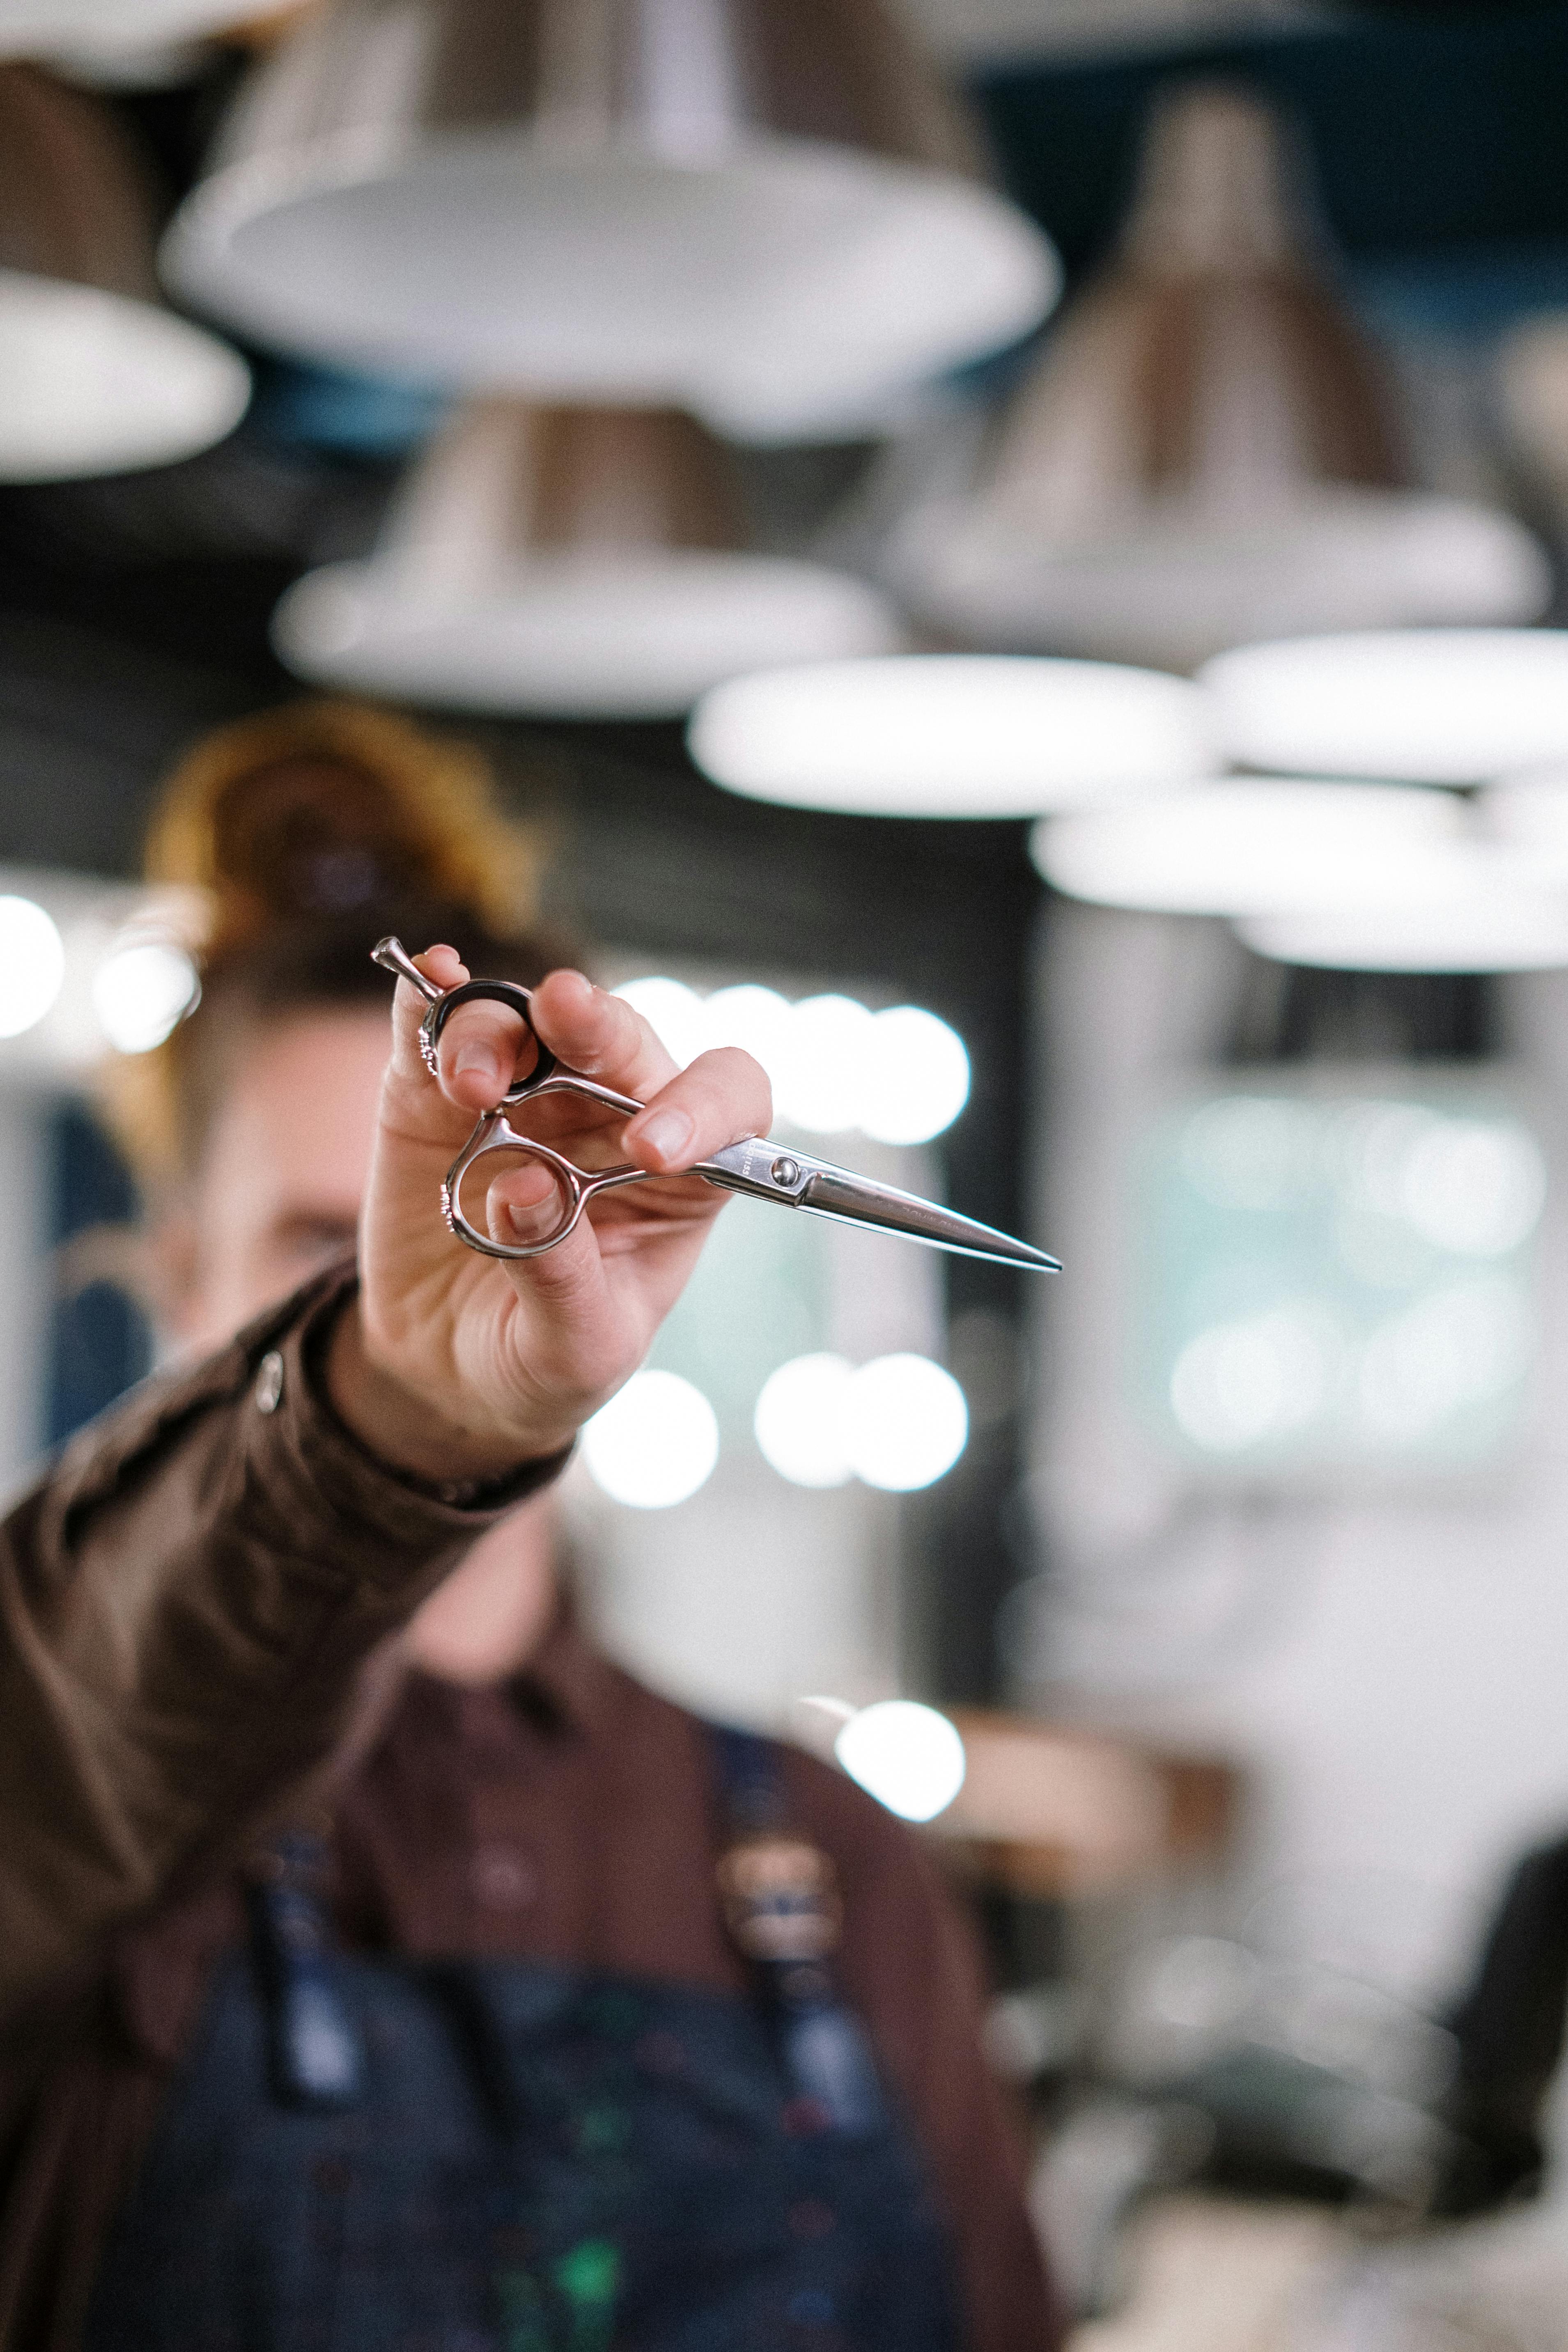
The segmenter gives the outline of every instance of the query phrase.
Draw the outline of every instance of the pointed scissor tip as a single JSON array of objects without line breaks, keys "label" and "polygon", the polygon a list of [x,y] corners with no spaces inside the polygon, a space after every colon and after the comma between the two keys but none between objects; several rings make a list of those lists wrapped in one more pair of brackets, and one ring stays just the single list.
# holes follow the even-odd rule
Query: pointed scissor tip
[{"label": "pointed scissor tip", "polygon": [[1020,1243],[1017,1246],[1017,1256],[1015,1262],[1031,1270],[1057,1273],[1063,1271],[1063,1262],[1053,1255]]}]

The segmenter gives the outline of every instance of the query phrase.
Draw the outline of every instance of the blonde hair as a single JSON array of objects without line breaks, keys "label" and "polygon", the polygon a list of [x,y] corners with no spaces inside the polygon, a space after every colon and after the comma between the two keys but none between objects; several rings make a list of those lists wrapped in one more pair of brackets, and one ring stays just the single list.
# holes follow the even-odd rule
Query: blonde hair
[{"label": "blonde hair", "polygon": [[[158,1190],[188,1170],[209,1113],[214,1075],[204,1069],[203,1040],[244,1014],[265,1015],[268,1003],[309,1003],[311,970],[325,974],[319,1001],[347,1001],[340,950],[346,932],[364,931],[363,949],[413,908],[438,909],[449,924],[532,967],[540,954],[529,933],[537,908],[545,846],[540,828],[510,822],[500,810],[489,763],[474,745],[431,733],[393,712],[346,700],[314,698],[231,723],[205,737],[176,766],[162,789],[146,835],[146,880],[200,914],[183,942],[195,953],[206,998],[152,1052],[114,1057],[104,1072],[100,1097],[108,1121],[145,1189]],[[302,990],[289,994],[289,958],[303,970]]]},{"label": "blonde hair", "polygon": [[428,895],[469,906],[488,929],[504,935],[536,913],[541,853],[538,839],[500,814],[490,764],[473,745],[427,732],[397,714],[342,699],[315,698],[237,721],[205,737],[177,765],[163,785],[147,835],[143,872],[151,883],[201,889],[212,899],[212,950],[256,933],[291,909],[268,904],[261,875],[237,869],[224,858],[224,804],[241,784],[271,770],[311,761],[342,764],[373,778],[385,796],[386,833],[415,854]]}]

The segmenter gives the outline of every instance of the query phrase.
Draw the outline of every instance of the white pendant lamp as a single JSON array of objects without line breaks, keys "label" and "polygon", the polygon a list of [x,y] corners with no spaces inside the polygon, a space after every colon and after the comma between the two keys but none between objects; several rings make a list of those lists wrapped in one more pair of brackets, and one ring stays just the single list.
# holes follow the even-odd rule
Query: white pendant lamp
[{"label": "white pendant lamp", "polygon": [[79,45],[110,51],[168,43],[207,34],[264,12],[242,0],[0,0],[0,56],[55,55]]},{"label": "white pendant lamp", "polygon": [[153,278],[150,213],[139,169],[107,109],[26,64],[0,64],[0,481],[28,482],[115,472],[174,462],[211,445],[237,425],[248,399],[248,373],[240,357],[216,338],[161,307]]},{"label": "white pendant lamp", "polygon": [[1473,856],[1464,808],[1447,793],[1378,783],[1237,779],[1219,782],[1166,798],[1047,819],[1035,829],[1030,854],[1044,877],[1069,896],[1109,906],[1160,912],[1241,918],[1361,908],[1380,916],[1393,907],[1447,903],[1471,886]]},{"label": "white pendant lamp", "polygon": [[1250,645],[1220,656],[1201,672],[1201,681],[1213,697],[1226,751],[1237,762],[1275,771],[1393,779],[1464,787],[1513,770],[1568,758],[1568,632],[1556,630],[1448,629],[1370,632]]},{"label": "white pendant lamp", "polygon": [[918,613],[975,644],[1191,667],[1225,646],[1267,634],[1398,623],[1531,619],[1545,606],[1552,583],[1543,551],[1512,516],[1409,487],[1384,373],[1318,261],[1310,205],[1298,185],[1302,167],[1262,100],[1226,86],[1196,85],[1160,100],[1151,121],[1137,196],[1113,264],[1070,306],[999,422],[972,491],[915,508],[890,541],[889,578]]},{"label": "white pendant lamp", "polygon": [[1060,268],[1044,235],[977,176],[963,129],[936,79],[876,0],[331,0],[268,59],[240,96],[206,177],[178,214],[163,250],[166,279],[187,299],[268,343],[352,365],[394,369],[468,390],[514,389],[547,400],[680,405],[739,437],[784,440],[851,430],[921,381],[1026,333],[1056,299]]},{"label": "white pendant lamp", "polygon": [[306,576],[281,600],[273,635],[281,657],[302,677],[399,699],[476,709],[605,718],[678,716],[718,680],[761,665],[880,651],[899,642],[898,624],[882,599],[863,583],[819,565],[747,552],[732,459],[696,422],[671,412],[547,409],[499,399],[461,408],[414,469],[371,561],[333,565]]},{"label": "white pendant lamp", "polygon": [[1555,894],[1533,887],[1519,875],[1501,884],[1479,873],[1471,894],[1426,906],[1344,908],[1244,921],[1236,928],[1253,950],[1279,961],[1320,968],[1411,973],[1497,972],[1568,967],[1568,888]]},{"label": "white pendant lamp", "polygon": [[908,656],[824,665],[738,678],[709,694],[694,713],[688,740],[695,762],[716,782],[744,796],[798,807],[860,814],[952,818],[1014,818],[1123,795],[1188,786],[1212,770],[1215,754],[1205,700],[1190,682],[1162,674],[1088,662],[958,656]]},{"label": "white pendant lamp", "polygon": [[1485,836],[1527,860],[1545,886],[1568,887],[1568,764],[1501,779],[1479,796],[1478,817]]}]

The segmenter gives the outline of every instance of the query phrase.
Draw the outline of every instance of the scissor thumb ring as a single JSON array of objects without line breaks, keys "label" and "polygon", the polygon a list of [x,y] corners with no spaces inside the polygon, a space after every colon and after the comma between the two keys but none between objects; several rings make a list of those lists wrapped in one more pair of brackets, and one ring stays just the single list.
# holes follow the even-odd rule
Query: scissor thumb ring
[{"label": "scissor thumb ring", "polygon": [[[643,1180],[648,1172],[630,1163],[587,1173],[548,1146],[515,1132],[500,1109],[483,1117],[442,1185],[442,1210],[449,1230],[474,1250],[500,1260],[526,1260],[546,1254],[566,1240],[579,1223],[592,1197],[601,1191]],[[503,1155],[510,1160],[531,1160],[542,1164],[553,1178],[561,1214],[544,1236],[528,1244],[499,1242],[475,1225],[463,1211],[461,1194],[465,1178],[484,1158]]]}]

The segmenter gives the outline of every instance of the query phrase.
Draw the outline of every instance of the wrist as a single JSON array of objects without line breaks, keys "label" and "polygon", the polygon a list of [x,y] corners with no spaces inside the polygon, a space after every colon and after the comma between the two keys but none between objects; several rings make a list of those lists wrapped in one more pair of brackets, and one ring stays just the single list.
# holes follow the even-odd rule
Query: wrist
[{"label": "wrist", "polygon": [[335,1320],[321,1357],[321,1374],[330,1407],[364,1447],[392,1468],[424,1482],[487,1484],[504,1479],[525,1463],[552,1456],[570,1445],[575,1430],[507,1433],[475,1427],[452,1417],[426,1393],[409,1386],[369,1347],[357,1297],[349,1297]]}]

